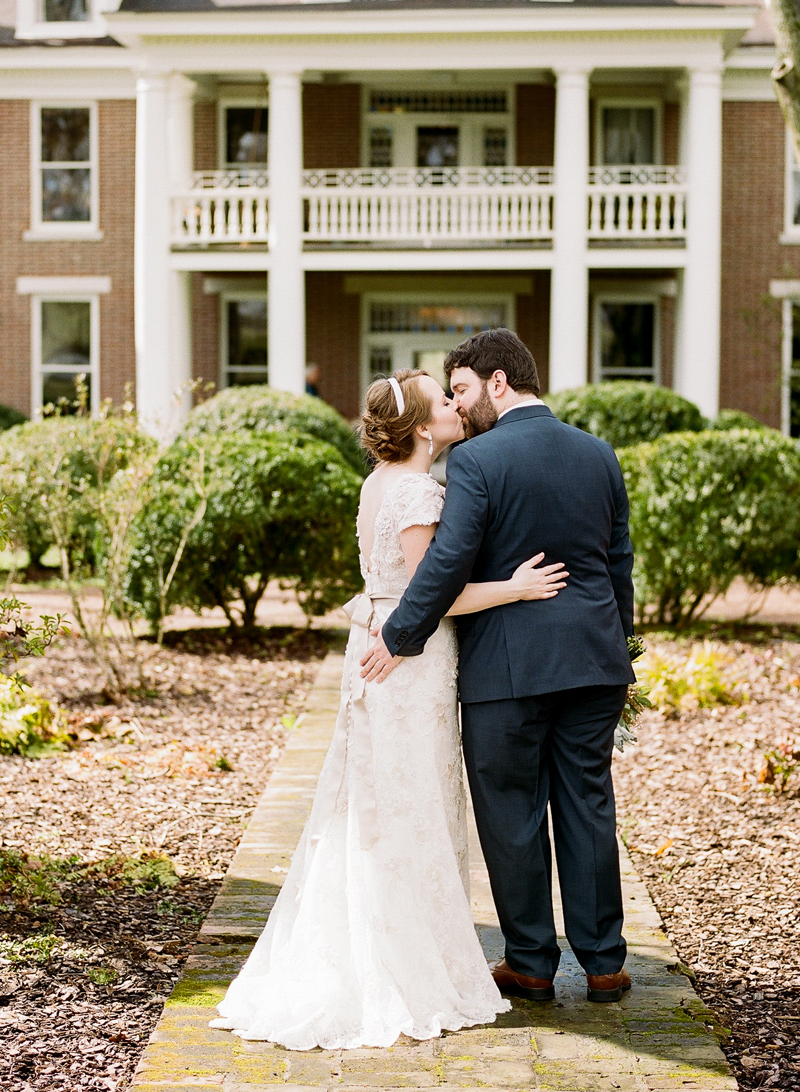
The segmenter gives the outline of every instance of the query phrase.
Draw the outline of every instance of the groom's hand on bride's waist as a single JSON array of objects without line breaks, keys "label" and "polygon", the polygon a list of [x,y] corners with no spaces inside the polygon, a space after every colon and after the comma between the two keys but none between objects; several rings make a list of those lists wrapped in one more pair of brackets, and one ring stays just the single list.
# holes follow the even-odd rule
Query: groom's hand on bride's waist
[{"label": "groom's hand on bride's waist", "polygon": [[377,638],[361,661],[362,670],[360,675],[368,681],[382,682],[401,661],[403,657],[397,656],[392,656],[384,641],[381,630],[376,628],[370,634]]}]

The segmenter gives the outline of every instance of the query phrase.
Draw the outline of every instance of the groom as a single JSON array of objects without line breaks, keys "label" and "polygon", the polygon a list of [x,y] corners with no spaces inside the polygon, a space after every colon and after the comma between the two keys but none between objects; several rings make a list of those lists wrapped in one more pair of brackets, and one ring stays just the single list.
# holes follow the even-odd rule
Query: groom
[{"label": "groom", "polygon": [[365,678],[383,680],[402,656],[418,655],[466,583],[507,579],[521,562],[544,550],[544,564],[563,561],[571,578],[554,599],[517,602],[457,618],[464,753],[479,834],[505,943],[505,958],[492,969],[500,991],[539,1001],[554,997],[553,981],[560,957],[552,910],[550,844],[547,811],[549,801],[567,938],[586,975],[590,1001],[617,1001],[631,984],[624,963],[626,953],[611,774],[613,737],[633,674],[625,638],[633,633],[632,550],[628,530],[628,501],[619,462],[609,444],[557,420],[540,399],[536,365],[530,352],[514,333],[501,328],[475,334],[450,353],[444,364],[469,440],[449,454],[445,505],[436,535],[402,599],[363,661]]}]

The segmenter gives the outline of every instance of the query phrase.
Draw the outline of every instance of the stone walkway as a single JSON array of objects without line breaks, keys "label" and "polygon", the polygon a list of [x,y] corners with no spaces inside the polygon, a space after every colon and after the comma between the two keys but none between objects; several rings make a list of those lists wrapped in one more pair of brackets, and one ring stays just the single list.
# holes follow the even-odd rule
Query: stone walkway
[{"label": "stone walkway", "polygon": [[[218,1000],[244,960],[274,902],[311,805],[316,782],[335,722],[343,657],[332,652],[323,663],[300,726],[296,728],[252,818],[192,954],[144,1054],[131,1088],[141,1092],[259,1092],[283,1084],[298,1092],[444,1088],[466,1090],[562,1090],[566,1092],[718,1092],[737,1089],[715,1037],[712,1017],[676,966],[677,956],[665,937],[658,914],[623,848],[622,863],[633,990],[618,1004],[597,1005],[586,1002],[585,982],[567,946],[556,983],[557,1000],[543,1005],[519,1001],[493,1025],[461,1031],[423,1044],[404,1039],[389,1049],[293,1052],[265,1043],[247,1042],[207,1026]],[[488,958],[502,955],[502,941],[474,828],[471,832],[472,899],[477,927]]]}]

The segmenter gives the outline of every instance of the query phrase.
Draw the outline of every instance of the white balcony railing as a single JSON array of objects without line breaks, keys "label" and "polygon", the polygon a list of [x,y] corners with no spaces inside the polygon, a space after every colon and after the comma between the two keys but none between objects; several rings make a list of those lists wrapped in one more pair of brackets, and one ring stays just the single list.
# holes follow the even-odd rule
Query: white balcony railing
[{"label": "white balcony railing", "polygon": [[268,234],[268,174],[266,170],[248,168],[223,171],[199,172],[193,176],[191,189],[172,198],[172,242],[177,245],[201,245],[248,242],[266,243]]},{"label": "white balcony railing", "polygon": [[[489,243],[548,241],[552,239],[555,192],[553,168],[497,167],[463,167],[453,168],[304,170],[301,189],[305,242],[334,244],[419,245],[478,245]],[[588,189],[588,238],[598,242],[679,240],[686,236],[687,185],[680,167],[590,167]],[[172,198],[172,243],[178,246],[254,243],[267,244],[269,223],[267,170],[244,168],[194,174],[190,187]]]},{"label": "white balcony railing", "polygon": [[489,167],[457,168],[325,170],[305,171],[303,190],[306,242],[377,243],[387,245],[466,244],[551,239],[553,218],[552,168]]},{"label": "white balcony railing", "polygon": [[589,174],[589,238],[596,240],[664,240],[683,238],[686,232],[686,199],[687,189],[682,169],[674,166],[634,166],[630,167],[592,167]]}]

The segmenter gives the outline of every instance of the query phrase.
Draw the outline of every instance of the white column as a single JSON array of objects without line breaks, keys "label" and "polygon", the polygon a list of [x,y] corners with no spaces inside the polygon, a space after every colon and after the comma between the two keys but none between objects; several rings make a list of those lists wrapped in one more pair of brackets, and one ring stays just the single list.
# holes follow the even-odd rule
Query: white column
[{"label": "white column", "polygon": [[[136,380],[136,399],[139,416],[146,428],[164,437],[175,432],[180,422],[182,408],[175,398],[180,387],[190,378],[191,360],[187,276],[170,270],[170,199],[173,187],[188,180],[187,167],[191,167],[191,140],[176,139],[190,122],[191,103],[188,82],[176,84],[166,72],[140,74],[137,82],[135,226],[134,265]],[[178,103],[178,119],[172,114]]]},{"label": "white column", "polygon": [[685,141],[688,181],[686,266],[683,278],[680,306],[679,354],[676,361],[675,390],[697,404],[706,416],[715,417],[719,407],[721,235],[721,165],[722,145],[721,72],[719,68],[709,67],[690,71],[685,121],[686,128]]},{"label": "white column", "polygon": [[[172,285],[171,326],[173,402],[172,413],[172,425],[176,428],[183,424],[191,408],[192,400],[192,273],[174,270],[171,274]],[[183,75],[173,74],[169,80],[168,131],[170,188],[171,194],[180,193],[191,185],[194,160],[194,104],[193,99],[194,83]]]},{"label": "white column", "polygon": [[567,69],[556,73],[555,168],[554,244],[551,297],[549,389],[555,391],[582,385],[587,381],[588,296],[587,245],[587,202],[589,133],[588,74],[585,70]]},{"label": "white column", "polygon": [[270,262],[268,285],[268,351],[269,379],[271,387],[302,394],[305,387],[305,298],[302,262],[302,204],[300,193],[302,170],[302,87],[300,73],[270,73],[270,90],[268,144],[269,190],[269,240]]}]

